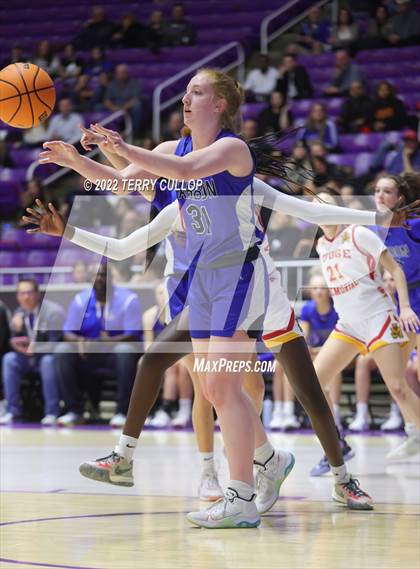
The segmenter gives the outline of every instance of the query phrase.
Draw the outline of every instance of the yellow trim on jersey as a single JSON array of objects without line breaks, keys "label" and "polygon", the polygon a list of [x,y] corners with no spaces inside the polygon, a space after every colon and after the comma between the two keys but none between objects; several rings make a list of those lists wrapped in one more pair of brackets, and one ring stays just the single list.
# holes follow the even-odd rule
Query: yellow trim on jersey
[{"label": "yellow trim on jersey", "polygon": [[302,337],[301,334],[292,331],[285,334],[277,336],[268,340],[263,340],[266,347],[271,348],[288,342],[297,338]]},{"label": "yellow trim on jersey", "polygon": [[369,353],[371,353],[384,346],[390,345],[393,344],[398,344],[402,349],[408,342],[403,340],[401,341],[389,342],[382,340],[380,340],[371,345],[369,349]]},{"label": "yellow trim on jersey", "polygon": [[365,344],[352,337],[349,336],[342,332],[336,331],[338,330],[333,330],[333,331],[330,336],[339,340],[346,342],[355,346],[359,350],[362,355],[365,355],[369,352],[366,348]]}]

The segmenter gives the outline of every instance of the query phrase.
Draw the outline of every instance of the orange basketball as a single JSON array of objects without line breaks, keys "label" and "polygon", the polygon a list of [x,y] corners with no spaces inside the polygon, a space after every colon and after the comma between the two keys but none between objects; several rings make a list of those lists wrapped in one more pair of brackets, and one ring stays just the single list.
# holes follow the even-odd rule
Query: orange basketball
[{"label": "orange basketball", "polygon": [[19,128],[30,128],[37,125],[48,118],[52,112],[56,101],[56,96],[54,84],[50,76],[42,68],[30,63],[13,63],[0,71],[0,119],[11,126]]}]

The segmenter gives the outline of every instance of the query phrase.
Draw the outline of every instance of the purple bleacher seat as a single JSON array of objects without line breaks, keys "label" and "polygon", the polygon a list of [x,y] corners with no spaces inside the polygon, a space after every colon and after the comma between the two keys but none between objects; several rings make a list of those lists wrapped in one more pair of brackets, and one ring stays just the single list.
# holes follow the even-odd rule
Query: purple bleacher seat
[{"label": "purple bleacher seat", "polygon": [[34,249],[29,252],[26,256],[26,262],[27,266],[33,266],[31,267],[40,266],[52,266],[54,263],[56,255],[56,252],[43,249]]},{"label": "purple bleacher seat", "polygon": [[11,156],[14,162],[18,167],[25,168],[34,161],[38,160],[40,151],[41,151],[41,146],[38,148],[11,148],[10,151]]},{"label": "purple bleacher seat", "polygon": [[26,169],[22,168],[0,168],[0,181],[3,182],[11,182],[9,181],[21,182],[25,180],[26,174]]},{"label": "purple bleacher seat", "polygon": [[243,104],[241,108],[243,119],[244,120],[253,119],[251,120],[256,120],[260,112],[268,106],[267,103],[261,102],[263,103],[249,103]]},{"label": "purple bleacher seat", "polygon": [[27,254],[22,252],[10,251],[0,251],[0,266],[5,268],[10,267],[17,267],[26,266],[27,262]]}]

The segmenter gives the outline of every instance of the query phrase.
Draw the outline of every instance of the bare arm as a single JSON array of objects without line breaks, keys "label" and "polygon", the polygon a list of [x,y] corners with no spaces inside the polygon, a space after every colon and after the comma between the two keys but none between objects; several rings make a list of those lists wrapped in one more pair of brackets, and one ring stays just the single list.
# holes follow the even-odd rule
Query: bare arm
[{"label": "bare arm", "polygon": [[401,267],[387,250],[384,250],[380,257],[380,263],[393,277],[398,295],[400,310],[400,320],[406,332],[416,332],[420,325],[420,320],[411,308],[409,299],[407,283],[405,275]]}]

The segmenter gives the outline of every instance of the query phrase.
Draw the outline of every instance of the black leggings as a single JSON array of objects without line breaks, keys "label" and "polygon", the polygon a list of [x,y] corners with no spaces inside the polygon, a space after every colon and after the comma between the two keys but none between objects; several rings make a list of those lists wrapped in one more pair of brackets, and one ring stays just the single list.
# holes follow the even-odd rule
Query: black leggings
[{"label": "black leggings", "polygon": [[[311,421],[314,430],[319,439],[331,466],[338,466],[343,464],[343,459],[339,439],[332,414],[322,390],[314,368],[308,348],[304,339],[300,337],[284,344],[276,355],[276,359],[280,362],[297,397],[305,409]],[[138,438],[143,428],[145,421],[151,410],[157,398],[163,383],[165,371],[193,350],[173,353],[163,353],[162,348],[162,342],[181,342],[192,343],[188,328],[188,308],[181,312],[159,335],[139,361],[123,434]],[[182,329],[177,329],[179,324]]]}]

